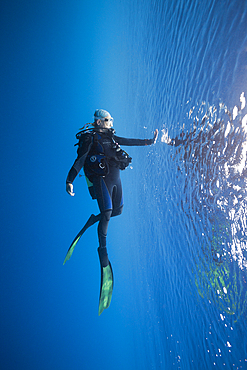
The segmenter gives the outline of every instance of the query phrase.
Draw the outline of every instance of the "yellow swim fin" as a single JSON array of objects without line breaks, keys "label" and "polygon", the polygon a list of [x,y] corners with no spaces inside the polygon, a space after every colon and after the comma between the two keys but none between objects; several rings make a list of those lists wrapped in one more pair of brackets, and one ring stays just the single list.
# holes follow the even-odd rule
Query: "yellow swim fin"
[{"label": "yellow swim fin", "polygon": [[112,268],[110,262],[109,262],[108,266],[104,267],[101,267],[101,284],[100,293],[99,306],[98,315],[100,316],[104,309],[107,309],[110,305],[112,296],[113,288],[113,273]]},{"label": "yellow swim fin", "polygon": [[86,230],[95,223],[100,220],[101,215],[99,214],[95,216],[93,213],[89,218],[84,226],[77,235],[71,244],[67,252],[66,256],[64,260],[63,265],[69,260],[73,252],[76,245]]}]

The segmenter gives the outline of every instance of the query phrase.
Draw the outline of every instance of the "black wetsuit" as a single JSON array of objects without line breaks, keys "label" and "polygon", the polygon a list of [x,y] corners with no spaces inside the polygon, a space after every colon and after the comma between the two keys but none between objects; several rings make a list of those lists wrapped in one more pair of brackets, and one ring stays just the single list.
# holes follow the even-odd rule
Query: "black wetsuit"
[{"label": "black wetsuit", "polygon": [[[100,215],[98,228],[99,246],[98,251],[101,264],[105,268],[109,263],[106,247],[106,239],[108,226],[110,217],[116,216],[122,214],[123,203],[122,186],[121,184],[119,164],[116,160],[116,144],[128,146],[143,146],[153,144],[154,139],[129,139],[116,136],[114,129],[98,129],[83,133],[80,138],[79,143],[79,147],[77,151],[78,156],[68,174],[66,182],[72,183],[84,165],[84,172],[92,184],[90,191],[93,198],[97,200],[100,211]],[[97,153],[102,153],[102,150],[107,159],[108,169],[107,173],[100,175],[94,173],[90,173],[90,168],[86,168],[87,159]]]}]

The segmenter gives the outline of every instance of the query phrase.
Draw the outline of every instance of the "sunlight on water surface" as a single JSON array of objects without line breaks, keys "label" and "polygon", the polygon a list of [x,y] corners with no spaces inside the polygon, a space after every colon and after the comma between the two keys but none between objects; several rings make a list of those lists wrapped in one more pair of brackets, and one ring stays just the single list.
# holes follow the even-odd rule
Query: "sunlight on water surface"
[{"label": "sunlight on water surface", "polygon": [[138,355],[137,368],[156,369],[203,369],[246,368],[246,354],[247,242],[246,219],[247,209],[246,192],[247,170],[246,164],[247,132],[246,90],[247,86],[247,37],[245,29],[247,22],[247,5],[238,2],[194,1],[182,0],[174,3],[161,1],[145,2],[134,1],[129,6],[130,59],[128,101],[128,109],[133,121],[132,131],[135,136],[149,137],[157,126],[160,131],[160,139],[156,146],[148,149],[145,154],[135,151],[133,167],[138,177],[138,185],[134,184],[128,196],[133,205],[135,222],[132,232],[135,247],[130,250],[133,263],[134,299],[138,309],[137,319],[139,326],[136,336],[143,345],[136,349]]}]

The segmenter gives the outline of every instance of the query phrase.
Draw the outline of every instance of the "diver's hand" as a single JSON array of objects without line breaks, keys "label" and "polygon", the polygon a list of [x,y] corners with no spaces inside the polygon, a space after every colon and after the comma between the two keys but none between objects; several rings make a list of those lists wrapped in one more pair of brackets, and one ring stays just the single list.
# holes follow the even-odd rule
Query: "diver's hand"
[{"label": "diver's hand", "polygon": [[155,144],[157,140],[158,136],[158,130],[157,128],[154,132],[153,144]]},{"label": "diver's hand", "polygon": [[66,183],[66,190],[69,195],[74,196],[75,194],[73,191],[73,184],[69,183]]}]

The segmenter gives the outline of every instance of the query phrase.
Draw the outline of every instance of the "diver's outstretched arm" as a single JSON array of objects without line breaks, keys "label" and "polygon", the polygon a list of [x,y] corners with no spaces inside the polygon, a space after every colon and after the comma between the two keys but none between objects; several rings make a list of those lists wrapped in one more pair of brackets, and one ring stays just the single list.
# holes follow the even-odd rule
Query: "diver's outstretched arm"
[{"label": "diver's outstretched arm", "polygon": [[157,140],[158,136],[158,130],[157,128],[154,132],[153,144],[155,144]]}]

